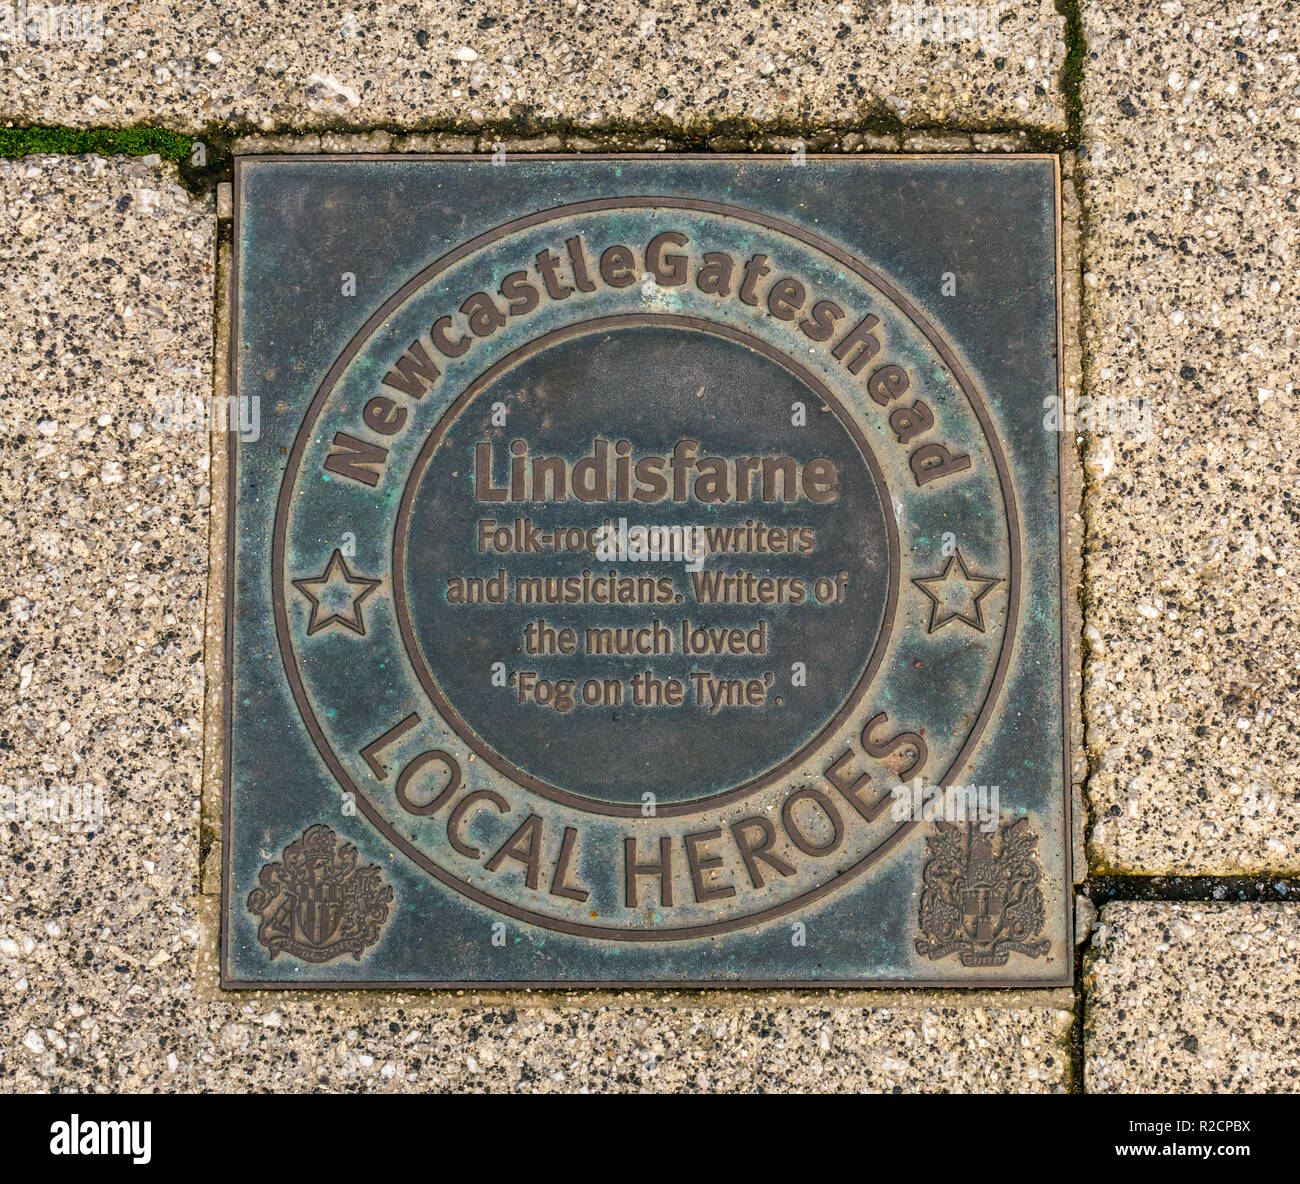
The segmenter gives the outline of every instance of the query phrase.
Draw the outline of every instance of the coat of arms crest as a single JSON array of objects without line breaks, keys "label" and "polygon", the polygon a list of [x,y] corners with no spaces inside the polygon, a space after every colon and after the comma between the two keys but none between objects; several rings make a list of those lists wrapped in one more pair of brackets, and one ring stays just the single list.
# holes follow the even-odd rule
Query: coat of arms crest
[{"label": "coat of arms crest", "polygon": [[926,837],[929,857],[923,869],[919,922],[922,935],[915,943],[919,954],[934,960],[958,952],[963,966],[1004,966],[1011,951],[1038,958],[1049,950],[1050,940],[1037,940],[1045,921],[1040,869],[1036,857],[1037,836],[1031,832],[1027,818],[1008,825],[1002,822],[995,833],[986,834],[972,824],[937,822],[935,833]]},{"label": "coat of arms crest", "polygon": [[356,961],[378,939],[395,893],[385,882],[379,865],[358,867],[356,847],[341,841],[329,825],[315,824],[284,849],[280,861],[263,866],[258,885],[248,896],[248,908],[261,919],[257,938],[269,951],[272,959],[284,951],[311,963],[323,963],[350,952]]}]

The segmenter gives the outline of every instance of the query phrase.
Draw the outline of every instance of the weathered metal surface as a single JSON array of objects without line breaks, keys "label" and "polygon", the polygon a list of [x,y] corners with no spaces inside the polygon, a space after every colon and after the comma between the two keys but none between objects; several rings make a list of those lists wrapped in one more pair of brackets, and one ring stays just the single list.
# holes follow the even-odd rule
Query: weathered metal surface
[{"label": "weathered metal surface", "polygon": [[1057,174],[1052,158],[293,158],[241,159],[236,173],[235,393],[260,411],[232,463],[224,980],[231,985],[526,983],[1064,983],[1071,975],[1061,615],[1059,439],[1043,409],[1058,392]]}]

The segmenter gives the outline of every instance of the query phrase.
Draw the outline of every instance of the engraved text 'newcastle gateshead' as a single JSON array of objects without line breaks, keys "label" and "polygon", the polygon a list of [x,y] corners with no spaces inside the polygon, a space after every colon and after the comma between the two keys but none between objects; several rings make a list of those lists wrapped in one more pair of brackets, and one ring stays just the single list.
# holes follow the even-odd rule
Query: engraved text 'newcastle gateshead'
[{"label": "engraved text 'newcastle gateshead'", "polygon": [[[594,266],[580,235],[567,239],[562,254],[548,247],[537,254],[531,266],[507,273],[494,294],[476,290],[458,305],[466,327],[458,329],[453,315],[439,316],[428,329],[427,341],[416,339],[382,383],[405,399],[422,399],[443,372],[436,355],[455,360],[508,325],[509,318],[532,313],[543,299],[560,302],[598,291],[601,284],[620,289],[638,283],[642,274],[665,288],[693,283],[703,294],[737,301],[788,323],[811,342],[825,343],[832,356],[855,377],[872,365],[864,385],[878,406],[888,409],[910,390],[907,370],[893,363],[875,364],[882,351],[879,317],[869,312],[854,321],[839,303],[813,294],[801,278],[781,274],[766,254],[758,252],[743,261],[723,251],[705,250],[700,256],[679,250],[692,245],[686,233],[668,229],[652,237],[641,256],[622,243],[603,247]],[[798,475],[789,457],[725,458],[692,456],[694,441],[682,440],[669,457],[652,455],[631,460],[626,440],[618,443],[612,465],[607,442],[596,441],[594,455],[569,482],[567,471],[556,472],[554,459],[539,473],[534,462],[530,494],[524,441],[513,446],[512,482],[506,490],[490,486],[490,443],[480,444],[477,495],[480,501],[563,500],[570,494],[578,501],[654,502],[668,496],[678,502],[686,500],[685,474],[695,468],[694,496],[709,504],[750,498],[756,473],[762,473],[762,500],[776,501],[778,485],[788,494]],[[909,448],[909,464],[919,486],[970,467],[970,458],[935,440],[910,447],[935,424],[931,407],[919,399],[893,408],[888,417],[900,445]],[[389,450],[374,440],[339,431],[324,469],[372,486],[378,484]],[[364,404],[363,425],[380,438],[396,436],[408,422],[408,411],[399,397],[380,393]],[[802,476],[805,490],[809,476],[822,501],[834,495],[834,465],[820,458]],[[548,473],[551,478],[550,496],[542,496]],[[727,479],[734,464],[735,484]],[[671,486],[663,475],[671,469]]]}]

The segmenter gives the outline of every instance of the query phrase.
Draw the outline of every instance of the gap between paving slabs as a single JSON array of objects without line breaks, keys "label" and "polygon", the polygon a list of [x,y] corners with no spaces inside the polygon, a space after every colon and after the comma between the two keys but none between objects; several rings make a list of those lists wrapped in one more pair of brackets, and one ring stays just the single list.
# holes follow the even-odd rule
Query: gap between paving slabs
[{"label": "gap between paving slabs", "polygon": [[233,157],[258,152],[418,152],[435,153],[490,152],[499,146],[510,152],[790,152],[801,143],[808,152],[990,151],[1067,152],[1075,145],[1074,135],[1036,127],[941,124],[905,124],[892,114],[834,126],[721,122],[702,132],[657,124],[611,129],[578,129],[568,125],[519,124],[478,126],[443,125],[422,129],[343,126],[280,134],[225,126],[184,134],[149,126],[80,129],[57,126],[0,127],[0,159],[40,154],[155,157],[176,164],[181,183],[195,195],[212,193],[218,183],[233,180]]}]

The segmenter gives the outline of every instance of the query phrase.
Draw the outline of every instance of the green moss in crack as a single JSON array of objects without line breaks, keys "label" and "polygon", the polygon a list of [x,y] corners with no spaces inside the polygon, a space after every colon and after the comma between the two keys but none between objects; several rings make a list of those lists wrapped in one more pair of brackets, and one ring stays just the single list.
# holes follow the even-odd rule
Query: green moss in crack
[{"label": "green moss in crack", "polygon": [[214,130],[183,134],[158,128],[140,126],[124,128],[72,128],[55,126],[0,127],[0,158],[19,158],[36,154],[81,155],[86,154],[140,156],[154,155],[177,164],[181,182],[193,193],[211,191],[217,182],[230,177],[232,156],[228,134]]},{"label": "green moss in crack", "polygon": [[0,127],[0,157],[13,158],[37,154],[81,155],[86,154],[144,156],[154,154],[171,161],[179,161],[187,157],[192,142],[189,136],[151,127],[109,128],[72,128],[52,126]]},{"label": "green moss in crack", "polygon": [[1066,146],[1076,149],[1081,146],[1083,137],[1082,88],[1087,51],[1079,0],[1056,0],[1056,10],[1064,19],[1064,34],[1066,53],[1061,73],[1061,87],[1066,109],[1067,125]]}]

